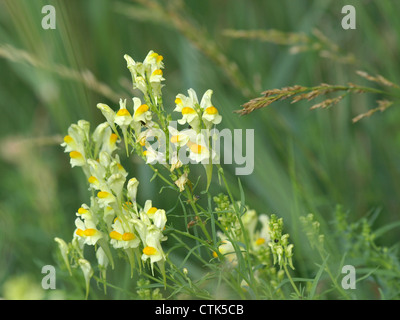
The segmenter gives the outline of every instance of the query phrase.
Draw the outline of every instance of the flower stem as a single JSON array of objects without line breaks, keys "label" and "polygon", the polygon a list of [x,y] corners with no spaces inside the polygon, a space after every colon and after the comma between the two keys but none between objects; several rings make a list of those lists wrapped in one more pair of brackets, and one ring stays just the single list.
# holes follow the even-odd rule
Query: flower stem
[{"label": "flower stem", "polygon": [[191,191],[189,189],[187,185],[185,185],[186,196],[188,200],[188,201],[192,208],[196,216],[197,217],[198,217],[200,223],[199,224],[203,232],[207,238],[208,240],[212,242],[212,239],[204,224],[204,223],[200,217],[200,215],[196,205],[194,201],[193,195]]},{"label": "flower stem", "polygon": [[284,269],[287,276],[298,297],[301,297],[301,293],[300,292],[294,283],[294,282],[287,268],[286,264],[283,264]]},{"label": "flower stem", "polygon": [[[245,245],[248,251],[250,248],[250,243],[247,232],[244,227],[241,217],[239,207],[238,209],[237,204],[230,190],[229,185],[225,177],[224,172],[222,167],[218,163],[218,169],[223,181],[229,197],[232,204],[241,228],[244,238]],[[254,277],[252,265],[249,254],[245,254],[248,266],[249,274],[251,280],[253,284],[254,284],[256,285],[252,286],[255,293],[257,296],[257,284],[255,284],[255,278]]]}]

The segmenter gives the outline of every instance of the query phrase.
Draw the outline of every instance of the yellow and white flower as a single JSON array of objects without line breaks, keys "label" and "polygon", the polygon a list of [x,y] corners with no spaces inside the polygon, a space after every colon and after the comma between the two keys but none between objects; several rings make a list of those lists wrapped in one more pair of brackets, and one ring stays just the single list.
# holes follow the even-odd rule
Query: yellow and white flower
[{"label": "yellow and white flower", "polygon": [[165,80],[163,77],[162,69],[164,68],[163,57],[151,50],[147,55],[143,62],[136,62],[128,55],[123,56],[127,62],[127,66],[131,73],[133,83],[133,87],[138,89],[147,96],[148,90],[147,82],[151,85],[154,95],[156,99],[161,93],[161,81]]},{"label": "yellow and white flower", "polygon": [[165,142],[164,132],[160,129],[149,126],[148,128],[142,131],[138,134],[137,133],[136,139],[139,143],[141,147],[146,147],[150,146],[150,142],[154,141],[155,140],[160,142],[158,143],[163,143],[164,140]]},{"label": "yellow and white flower", "polygon": [[65,152],[78,151],[82,153],[84,153],[84,144],[86,136],[84,130],[83,132],[82,128],[75,124],[73,124],[69,127],[68,132],[68,136],[67,134],[64,138],[64,142],[60,145],[65,148]]},{"label": "yellow and white flower", "polygon": [[102,103],[98,103],[97,106],[97,108],[101,111],[103,115],[106,119],[108,123],[114,132],[116,132],[115,121],[116,113],[107,105]]},{"label": "yellow and white flower", "polygon": [[117,153],[112,159],[111,157],[111,161],[109,165],[109,170],[111,174],[120,174],[124,177],[126,178],[128,174],[128,173],[122,165],[121,165],[119,157]]},{"label": "yellow and white flower", "polygon": [[140,245],[140,240],[135,233],[133,225],[125,223],[124,224],[120,218],[116,218],[112,226],[112,230],[109,235],[111,239],[110,241],[111,245],[115,248],[121,248],[125,249],[132,248],[136,248]]},{"label": "yellow and white flower", "polygon": [[218,124],[222,121],[222,117],[219,113],[217,109],[212,105],[211,98],[213,91],[209,88],[204,94],[200,103],[200,106],[203,111],[202,115],[202,119],[208,128],[209,127],[213,125],[211,124]]},{"label": "yellow and white flower", "polygon": [[223,116],[219,115],[218,109],[213,106],[212,106],[205,108],[202,117],[203,121],[209,126],[213,124],[218,124],[222,121],[222,117]]},{"label": "yellow and white flower", "polygon": [[132,121],[132,117],[129,111],[127,110],[126,105],[126,100],[122,101],[124,100],[120,99],[120,108],[115,117],[114,122],[122,128],[126,128],[130,125]]},{"label": "yellow and white flower", "polygon": [[[153,222],[153,225],[158,228],[161,232],[164,230],[167,220],[166,213],[164,209],[157,209],[152,218]],[[162,241],[167,238],[164,238],[163,236]]]},{"label": "yellow and white flower", "polygon": [[79,266],[80,266],[83,273],[85,279],[86,289],[86,298],[88,297],[90,284],[90,280],[94,273],[94,272],[89,261],[85,259],[79,259],[78,262]]},{"label": "yellow and white flower", "polygon": [[223,255],[228,262],[234,266],[237,264],[237,258],[234,247],[233,247],[232,243],[228,240],[222,240],[222,244],[218,247],[219,252]]},{"label": "yellow and white flower", "polygon": [[208,148],[204,142],[200,140],[196,142],[189,141],[186,146],[188,146],[190,151],[189,156],[189,158],[197,163],[208,163],[210,159],[210,152]]},{"label": "yellow and white flower", "polygon": [[[255,231],[258,221],[258,217],[256,211],[247,207],[245,213],[241,216],[243,226],[248,234],[251,242],[254,239],[255,235]],[[240,203],[237,204],[240,205]]]},{"label": "yellow and white flower", "polygon": [[86,160],[85,155],[78,151],[71,151],[69,154],[70,158],[70,161],[71,167],[80,166],[85,166],[86,164]]},{"label": "yellow and white flower", "polygon": [[152,50],[150,50],[143,62],[144,65],[153,65],[157,68],[155,69],[164,69],[163,56],[156,53]]},{"label": "yellow and white flower", "polygon": [[177,94],[175,101],[176,106],[174,110],[176,112],[181,112],[182,118],[178,120],[179,124],[183,125],[187,123],[197,132],[200,127],[200,121],[199,116],[196,110],[198,107],[198,101],[196,93],[193,89],[188,89],[188,96],[181,94]]},{"label": "yellow and white flower", "polygon": [[110,189],[117,198],[117,199],[121,200],[122,198],[122,192],[125,182],[126,179],[125,178],[122,174],[118,173],[114,173],[116,174],[112,174],[107,180],[107,184]]},{"label": "yellow and white flower", "polygon": [[63,239],[56,237],[54,239],[58,244],[63,260],[66,265],[71,276],[72,274],[68,256],[70,250],[66,242]]},{"label": "yellow and white flower", "polygon": [[143,62],[149,81],[152,85],[153,86],[159,84],[164,80],[163,75],[162,69],[164,68],[163,57],[157,53],[151,50],[146,57]]},{"label": "yellow and white flower", "polygon": [[261,246],[265,244],[266,245],[270,242],[269,223],[269,218],[266,214],[261,214],[258,219],[261,223],[262,226],[260,231],[258,232],[257,233],[254,242],[254,247],[257,249]]},{"label": "yellow and white flower", "polygon": [[[164,230],[167,219],[165,210],[154,207],[151,200],[147,200],[143,208],[139,213],[140,221],[144,224],[139,226],[135,229],[139,232],[139,228],[143,239],[145,239],[148,230],[145,229],[154,227],[158,229],[161,233]],[[166,237],[162,237],[162,241],[166,240]]]},{"label": "yellow and white flower", "polygon": [[100,207],[105,207],[111,204],[116,203],[116,198],[110,191],[106,191],[102,190],[97,193],[98,202]]},{"label": "yellow and white flower", "polygon": [[187,123],[198,132],[200,127],[200,123],[199,114],[201,115],[201,119],[208,129],[214,124],[218,124],[222,121],[222,117],[212,103],[211,98],[213,91],[210,89],[205,92],[202,98],[200,104],[196,94],[193,89],[188,89],[188,96],[181,94],[177,94],[175,101],[176,107],[174,111],[182,113],[182,118],[178,120],[178,123],[182,125]]},{"label": "yellow and white flower", "polygon": [[161,232],[158,228],[154,227],[150,227],[147,232],[145,244],[143,249],[142,260],[145,261],[150,258],[151,267],[153,272],[153,264],[156,262],[164,261],[165,259],[165,255],[161,246],[160,242],[163,236]]},{"label": "yellow and white flower", "polygon": [[76,215],[76,216],[80,217],[84,217],[84,219],[88,219],[92,220],[93,215],[92,214],[88,205],[84,204],[82,204],[80,208],[77,210]]},{"label": "yellow and white flower", "polygon": [[133,87],[135,89],[139,89],[142,93],[147,94],[147,87],[145,77],[144,67],[143,63],[139,62],[135,62],[129,55],[124,55],[124,57],[127,62],[127,67],[130,71],[132,77]]},{"label": "yellow and white flower", "polygon": [[174,170],[179,168],[182,167],[183,163],[182,162],[179,158],[178,153],[177,151],[173,151],[171,156],[170,157],[170,162],[171,166],[170,168],[170,172],[173,172]]},{"label": "yellow and white flower", "polygon": [[107,186],[104,179],[106,174],[106,168],[99,162],[92,159],[88,159],[87,162],[89,166],[90,176],[88,179],[91,188],[99,190],[106,188],[107,188]]},{"label": "yellow and white flower", "polygon": [[150,75],[149,79],[150,83],[154,84],[157,83],[161,83],[161,81],[165,80],[163,77],[163,71],[159,68],[156,67],[158,66],[153,65],[150,70]]},{"label": "yellow and white flower", "polygon": [[193,135],[191,132],[194,130],[185,130],[179,131],[175,128],[171,126],[168,126],[168,128],[170,135],[170,142],[175,145],[179,147],[182,147],[187,144],[187,143],[190,139],[191,135]]},{"label": "yellow and white flower", "polygon": [[137,189],[139,184],[139,182],[136,178],[132,178],[128,181],[127,188],[127,194],[129,199],[134,203],[136,202]]},{"label": "yellow and white flower", "polygon": [[149,106],[146,104],[142,104],[141,99],[140,99],[136,97],[133,98],[134,110],[133,121],[146,123],[151,120],[152,116]]},{"label": "yellow and white flower", "polygon": [[79,166],[86,166],[85,144],[89,142],[89,128],[90,124],[86,121],[82,120],[78,120],[78,124],[73,124],[69,127],[68,131],[68,135],[64,136],[64,142],[60,145],[65,148],[65,152],[69,152],[70,158],[70,162],[72,167]]},{"label": "yellow and white flower", "polygon": [[96,251],[96,256],[98,263],[98,264],[100,268],[107,268],[108,264],[109,264],[109,260],[102,247],[99,247]]},{"label": "yellow and white flower", "polygon": [[[103,151],[108,153],[111,155],[117,148],[118,135],[112,132],[112,131],[107,121],[104,123],[100,124],[96,129],[93,134],[93,140],[95,141],[96,145],[96,151]],[[94,153],[97,154],[97,152]]]},{"label": "yellow and white flower", "polygon": [[95,245],[103,236],[103,234],[98,230],[97,229],[95,224],[92,220],[88,219],[84,219],[83,221],[79,218],[78,217],[75,221],[76,229],[74,233],[74,235],[78,237],[82,240],[84,244],[91,245]]},{"label": "yellow and white flower", "polygon": [[165,153],[154,150],[152,147],[147,147],[147,148],[144,152],[143,150],[143,154],[146,158],[146,163],[149,164],[154,164],[158,163],[161,164],[165,164],[166,162],[166,157]]},{"label": "yellow and white flower", "polygon": [[[90,185],[90,187],[94,189],[101,190],[102,188],[102,187],[100,183],[99,178],[98,180],[95,176],[91,175],[88,179],[88,181]],[[93,160],[91,159],[90,159],[88,160]]]},{"label": "yellow and white flower", "polygon": [[175,185],[177,185],[181,193],[182,192],[185,190],[185,186],[188,180],[188,176],[187,172],[185,172],[175,181]]},{"label": "yellow and white flower", "polygon": [[[145,213],[145,217],[147,217],[151,220],[155,219],[154,218],[154,216],[158,209],[157,208],[152,206],[152,200],[147,200],[143,208],[143,212]],[[148,219],[144,218],[142,220],[146,221]]]}]

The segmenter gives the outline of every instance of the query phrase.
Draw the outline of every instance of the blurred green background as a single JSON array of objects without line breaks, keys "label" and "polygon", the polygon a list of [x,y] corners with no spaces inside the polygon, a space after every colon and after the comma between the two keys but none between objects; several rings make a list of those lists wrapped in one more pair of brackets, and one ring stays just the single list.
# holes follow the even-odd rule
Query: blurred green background
[{"label": "blurred green background", "polygon": [[[59,145],[70,124],[84,118],[95,126],[104,120],[95,105],[101,101],[117,109],[119,97],[132,99],[130,75],[122,55],[129,54],[136,60],[142,60],[151,49],[164,56],[166,85],[163,92],[165,105],[173,111],[175,95],[193,87],[200,97],[209,87],[214,90],[213,101],[224,117],[220,128],[255,129],[255,170],[251,175],[240,177],[246,194],[246,204],[260,213],[275,213],[283,218],[295,248],[296,275],[307,277],[314,267],[312,255],[298,223],[298,216],[314,212],[327,232],[330,227],[335,206],[340,203],[352,221],[365,217],[369,212],[379,210],[374,229],[398,220],[400,187],[400,132],[399,128],[400,112],[397,106],[354,124],[351,117],[376,106],[377,95],[353,95],[329,110],[309,111],[310,103],[302,102],[294,104],[284,101],[242,117],[233,112],[265,90],[298,84],[308,86],[324,83],[337,84],[355,83],[375,86],[355,74],[355,70],[364,70],[372,74],[382,74],[393,82],[400,83],[399,46],[400,22],[398,18],[400,2],[395,0],[374,1],[330,0],[260,0],[254,1],[232,0],[141,1],[75,0],[2,0],[0,4],[0,102],[1,110],[0,145],[0,296],[7,298],[25,297],[31,289],[33,297],[84,298],[84,291],[75,287],[61,270],[56,294],[33,289],[40,285],[42,265],[57,265],[55,236],[70,240],[74,227],[75,213],[78,207],[89,200],[86,182],[78,167],[71,170],[68,157]],[[275,30],[305,34],[312,37],[316,28],[338,46],[340,52],[354,57],[352,64],[322,57],[320,51],[313,50],[292,54],[288,45],[252,39],[230,37],[225,31],[230,30]],[[150,198],[160,207],[170,210],[175,204],[176,198],[157,193],[162,183],[156,180],[149,183],[152,174],[141,161],[132,160],[128,168],[141,182],[139,194],[140,202]],[[342,30],[342,6],[353,4],[357,11],[357,30]],[[56,9],[56,30],[44,30],[41,25],[43,16],[42,7],[51,3]],[[123,273],[109,274],[110,282],[125,288],[130,287],[128,269]],[[391,246],[399,241],[398,230],[391,230],[378,239],[379,244]],[[234,166],[225,166],[232,187],[239,196]],[[10,281],[31,288],[10,294]],[[127,298],[124,292],[111,290],[107,298]],[[215,182],[211,191],[217,193],[222,189]],[[365,297],[376,297],[366,292]]]}]

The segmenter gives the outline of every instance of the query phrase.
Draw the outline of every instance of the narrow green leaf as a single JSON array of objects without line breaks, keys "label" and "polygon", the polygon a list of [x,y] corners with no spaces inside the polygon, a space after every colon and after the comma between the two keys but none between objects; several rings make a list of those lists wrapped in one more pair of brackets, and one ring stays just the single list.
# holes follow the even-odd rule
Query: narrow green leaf
[{"label": "narrow green leaf", "polygon": [[103,250],[109,260],[111,264],[112,269],[114,269],[114,263],[113,259],[112,254],[109,247],[107,241],[106,243],[105,239],[100,239],[98,243]]},{"label": "narrow green leaf", "polygon": [[134,253],[132,249],[130,248],[128,249],[126,249],[125,252],[127,254],[131,269],[131,278],[133,278],[133,274],[135,263]]},{"label": "narrow green leaf", "polygon": [[207,178],[207,183],[206,190],[207,192],[211,183],[212,178],[213,164],[211,163],[207,164],[205,164],[203,165],[205,169]]},{"label": "narrow green leaf", "polygon": [[310,291],[309,298],[309,299],[313,299],[319,280],[325,268],[328,259],[328,255],[324,260],[322,265],[320,267],[314,280]]}]

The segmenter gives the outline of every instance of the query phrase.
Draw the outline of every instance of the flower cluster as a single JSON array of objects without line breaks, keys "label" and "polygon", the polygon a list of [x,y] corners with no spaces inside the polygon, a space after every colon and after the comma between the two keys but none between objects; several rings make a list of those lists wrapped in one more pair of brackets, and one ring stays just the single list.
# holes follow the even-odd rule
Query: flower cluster
[{"label": "flower cluster", "polygon": [[[223,256],[227,267],[232,268],[238,267],[239,259],[239,253],[246,260],[248,255],[253,265],[258,267],[252,269],[255,280],[259,283],[268,283],[275,290],[277,294],[282,294],[279,285],[283,279],[284,273],[283,269],[278,270],[274,267],[277,258],[280,264],[285,260],[292,266],[291,258],[293,245],[287,245],[288,234],[280,237],[282,243],[279,245],[283,246],[283,253],[276,247],[271,247],[271,242],[278,245],[275,240],[278,231],[275,227],[276,215],[270,217],[265,214],[258,215],[255,210],[246,207],[244,212],[240,217],[236,214],[233,206],[230,202],[228,196],[221,193],[213,198],[217,206],[214,211],[218,214],[218,220],[223,231],[217,233],[221,243],[218,247],[218,252],[213,252],[214,259]],[[247,281],[244,279],[239,283],[244,292],[248,291],[250,287]],[[247,234],[248,240],[248,246],[238,245],[246,243],[245,233]],[[282,229],[282,219],[279,224]],[[286,252],[288,257],[283,257]],[[240,207],[240,202],[236,204]]]},{"label": "flower cluster", "polygon": [[316,247],[321,253],[324,249],[324,235],[320,233],[320,224],[317,220],[316,222],[314,215],[310,213],[306,216],[301,216],[300,218],[300,222],[301,222],[306,235],[310,243],[312,248]]},{"label": "flower cluster", "polygon": [[[164,62],[161,55],[150,50],[143,62],[137,62],[128,55],[124,56],[133,81],[133,88],[141,92],[142,97],[133,97],[131,104],[120,98],[118,111],[103,103],[96,104],[106,119],[91,132],[91,124],[83,119],[71,125],[62,145],[69,154],[71,167],[82,167],[91,194],[89,203],[82,203],[76,212],[75,228],[71,242],[67,244],[63,239],[56,238],[64,261],[71,274],[71,261],[83,271],[88,295],[90,278],[94,275],[89,261],[85,259],[84,251],[85,245],[94,247],[101,278],[105,281],[108,266],[114,267],[113,250],[124,253],[131,266],[131,277],[136,266],[141,270],[146,263],[150,265],[153,276],[155,263],[163,276],[164,286],[166,286],[166,273],[164,264],[167,260],[162,244],[167,238],[165,234],[167,219],[166,211],[153,205],[153,201],[149,199],[141,205],[137,200],[139,181],[127,171],[120,160],[119,149],[124,149],[127,157],[134,153],[141,157],[160,178],[178,192],[187,191],[182,195],[195,214],[195,220],[207,238],[216,263],[228,262],[228,266],[234,267],[246,260],[245,265],[250,271],[250,280],[258,279],[263,271],[271,281],[280,279],[272,265],[271,252],[281,265],[287,261],[291,267],[292,246],[287,243],[287,235],[281,235],[282,223],[273,216],[257,215],[256,211],[234,201],[231,194],[214,197],[218,218],[214,222],[220,226],[220,232],[213,228],[213,238],[208,232],[202,217],[207,216],[204,209],[196,203],[198,199],[193,193],[194,185],[189,179],[190,169],[189,162],[202,164],[207,172],[207,190],[211,181],[213,161],[219,157],[212,149],[213,136],[212,129],[222,121],[222,117],[212,101],[213,90],[207,90],[199,101],[195,90],[189,89],[187,95],[177,93],[171,113],[165,111],[162,96]],[[153,164],[160,164],[171,180],[165,177]],[[150,297],[144,287],[139,295]],[[175,114],[179,114],[177,121],[171,121]],[[218,236],[221,242],[211,241]],[[182,269],[186,279],[187,269]],[[258,268],[251,267],[253,262]]]},{"label": "flower cluster", "polygon": [[[163,164],[172,172],[189,163],[201,163],[206,167],[208,179],[211,172],[210,164],[216,156],[210,147],[211,143],[210,129],[221,122],[222,118],[217,109],[212,103],[211,98],[213,91],[207,90],[199,103],[196,92],[192,89],[188,89],[188,96],[181,94],[176,95],[174,112],[180,113],[181,117],[176,121],[171,121],[172,115],[165,112],[161,92],[163,77],[162,69],[164,68],[163,57],[155,52],[150,51],[143,62],[136,62],[128,55],[124,56],[131,74],[134,88],[142,92],[144,101],[137,97],[133,97],[133,107],[129,109],[125,100],[120,100],[120,108],[118,112],[114,112],[109,106],[99,103],[97,107],[101,110],[111,128],[116,132],[116,124],[121,128],[128,155],[128,145],[132,146],[134,151],[140,156],[145,159],[147,164]],[[187,177],[180,175],[179,188],[182,192]],[[185,127],[178,130],[177,124]]]},{"label": "flower cluster", "polygon": [[[69,256],[76,258],[76,264],[82,268],[86,279],[91,278],[90,263],[84,258],[83,249],[85,245],[95,246],[99,267],[104,278],[108,264],[114,265],[110,247],[125,252],[131,265],[132,272],[137,263],[140,269],[143,261],[150,261],[152,272],[154,263],[157,263],[165,278],[164,263],[166,259],[161,243],[168,238],[163,234],[167,220],[165,210],[154,207],[151,200],[147,200],[142,207],[137,203],[136,198],[139,181],[134,177],[128,178],[128,173],[122,165],[118,154],[119,144],[123,141],[127,156],[134,152],[144,159],[147,164],[159,163],[168,168],[175,180],[174,184],[181,193],[189,180],[188,160],[197,163],[207,163],[207,178],[211,172],[208,163],[212,155],[210,151],[210,135],[201,131],[219,123],[223,119],[211,102],[212,90],[205,91],[200,103],[194,90],[188,89],[188,96],[177,94],[175,101],[175,112],[179,112],[182,116],[177,122],[188,127],[178,130],[177,125],[171,122],[172,116],[165,112],[162,99],[163,75],[164,64],[162,56],[150,50],[143,62],[137,62],[126,54],[124,57],[132,77],[133,87],[143,94],[142,98],[133,96],[131,107],[126,100],[120,99],[118,111],[103,103],[97,104],[97,108],[101,111],[106,121],[97,126],[94,131],[90,133],[90,123],[84,120],[71,125],[62,145],[69,154],[71,167],[81,167],[87,179],[91,195],[89,204],[83,203],[76,212],[75,229],[71,243],[67,244],[61,239],[56,239],[69,269]],[[184,158],[189,153],[188,159]]]},{"label": "flower cluster", "polygon": [[[245,213],[240,217],[241,223],[239,222],[239,218],[234,212],[233,205],[229,203],[228,196],[221,194],[213,198],[217,205],[216,211],[218,214],[218,219],[221,224],[222,229],[225,229],[224,233],[220,232],[218,234],[222,244],[218,247],[218,251],[233,265],[236,265],[237,259],[234,247],[232,241],[237,241],[244,243],[245,241],[243,232],[246,232],[249,237],[249,248],[246,249],[247,253],[254,255],[260,263],[267,265],[269,260],[269,254],[268,243],[270,240],[270,232],[269,217],[265,214],[257,215],[256,211],[247,207]],[[218,256],[215,252],[214,257]],[[262,227],[258,227],[259,223]]]},{"label": "flower cluster", "polygon": [[281,218],[278,219],[276,215],[272,214],[269,223],[270,242],[268,244],[270,247],[273,254],[274,260],[274,265],[277,261],[280,267],[288,265],[293,269],[294,269],[292,262],[293,252],[293,244],[289,244],[289,234],[283,234],[283,219]]},{"label": "flower cluster", "polygon": [[[83,249],[84,245],[96,246],[96,254],[100,266],[106,268],[113,259],[109,248],[110,244],[114,249],[125,251],[133,269],[136,260],[141,268],[141,261],[149,260],[153,271],[153,263],[158,263],[161,271],[166,258],[160,242],[167,240],[163,233],[167,219],[165,210],[154,207],[151,200],[147,200],[142,208],[137,202],[136,198],[139,182],[134,176],[127,181],[128,173],[122,165],[119,157],[116,153],[119,141],[118,132],[114,133],[111,124],[107,122],[98,125],[91,135],[90,130],[90,125],[87,121],[81,120],[76,124],[72,124],[68,130],[68,135],[64,137],[65,152],[69,152],[71,166],[81,166],[87,178],[89,189],[92,193],[90,204],[83,204],[77,209],[75,224],[76,228],[73,234],[72,245],[68,246],[58,239],[64,258],[72,247],[83,255]],[[113,125],[123,126],[123,122],[119,122],[121,115],[116,115]]]}]

